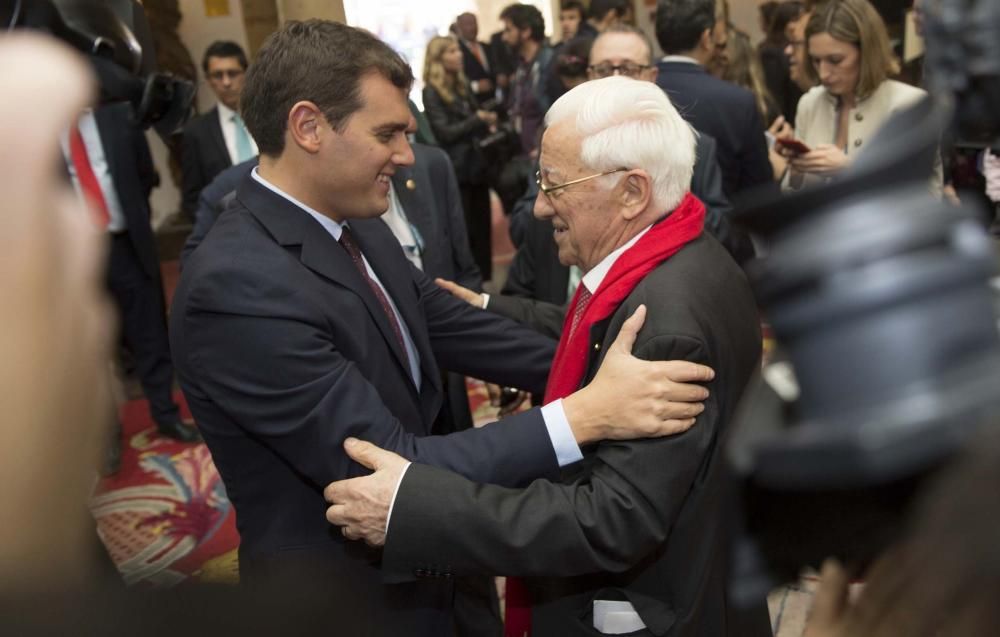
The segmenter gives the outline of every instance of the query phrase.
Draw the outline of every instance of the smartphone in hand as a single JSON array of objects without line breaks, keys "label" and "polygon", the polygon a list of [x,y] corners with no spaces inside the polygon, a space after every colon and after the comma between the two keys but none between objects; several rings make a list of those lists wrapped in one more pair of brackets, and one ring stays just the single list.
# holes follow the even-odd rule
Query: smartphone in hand
[{"label": "smartphone in hand", "polygon": [[795,154],[802,154],[810,152],[811,150],[807,145],[798,139],[790,138],[777,138],[775,141],[776,144],[790,150]]}]

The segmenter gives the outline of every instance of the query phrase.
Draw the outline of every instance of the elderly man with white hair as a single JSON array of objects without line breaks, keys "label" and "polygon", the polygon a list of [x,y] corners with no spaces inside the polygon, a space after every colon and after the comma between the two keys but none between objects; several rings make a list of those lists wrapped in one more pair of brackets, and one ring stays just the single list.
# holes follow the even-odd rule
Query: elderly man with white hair
[{"label": "elderly man with white hair", "polygon": [[584,460],[563,470],[561,482],[538,480],[523,490],[478,484],[446,471],[406,461],[366,443],[353,442],[347,452],[375,472],[371,476],[333,483],[326,490],[329,521],[342,526],[345,536],[384,545],[382,567],[388,578],[443,578],[474,573],[495,573],[524,578],[508,588],[507,634],[564,635],[612,634],[753,637],[772,634],[764,602],[738,614],[727,601],[726,576],[728,565],[722,438],[745,386],[759,362],[761,340],[755,303],[744,275],[721,245],[703,231],[704,206],[688,192],[694,160],[695,134],[656,85],[620,76],[585,83],[563,95],[549,110],[541,146],[536,217],[551,218],[561,261],[581,267],[585,274],[570,307],[546,391],[546,403],[587,385],[628,317],[643,305],[647,316],[633,348],[636,356],[651,360],[688,359],[716,369],[704,410],[692,428],[676,436],[625,442],[607,441],[585,448]]}]

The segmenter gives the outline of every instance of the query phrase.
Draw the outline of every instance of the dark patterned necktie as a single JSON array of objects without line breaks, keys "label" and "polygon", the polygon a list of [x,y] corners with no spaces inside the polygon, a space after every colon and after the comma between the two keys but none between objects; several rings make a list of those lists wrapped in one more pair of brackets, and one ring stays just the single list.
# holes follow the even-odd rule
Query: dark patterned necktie
[{"label": "dark patterned necktie", "polygon": [[370,276],[364,263],[360,249],[347,226],[343,225],[339,242],[350,256],[362,277],[367,283],[382,307],[405,356],[409,359],[409,355],[405,345],[401,327],[385,293],[376,281]]},{"label": "dark patterned necktie", "polygon": [[579,325],[592,296],[590,292],[584,284],[579,289],[579,295],[574,310],[569,337],[571,339]]}]

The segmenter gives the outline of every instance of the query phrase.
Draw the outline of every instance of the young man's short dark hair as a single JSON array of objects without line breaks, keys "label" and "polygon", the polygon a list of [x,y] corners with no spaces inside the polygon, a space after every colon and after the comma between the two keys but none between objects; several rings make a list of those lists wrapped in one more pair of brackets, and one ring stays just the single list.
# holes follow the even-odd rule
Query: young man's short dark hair
[{"label": "young man's short dark hair", "polygon": [[579,14],[581,20],[586,17],[587,13],[583,3],[578,0],[564,0],[560,6],[560,11],[569,11],[576,10]]},{"label": "young man's short dark hair", "polygon": [[361,78],[368,73],[379,73],[403,91],[410,89],[413,79],[411,68],[394,50],[368,32],[331,21],[312,19],[303,22],[291,21],[267,38],[248,73],[241,99],[241,109],[244,121],[262,155],[277,156],[283,152],[288,113],[296,102],[304,100],[313,101],[335,129],[341,129],[352,114],[363,107],[360,91]]},{"label": "young man's short dark hair", "polygon": [[206,75],[208,72],[208,62],[210,57],[223,58],[236,58],[243,69],[246,70],[248,66],[246,54],[240,45],[231,41],[215,41],[205,51],[202,62],[202,69]]},{"label": "young man's short dark hair", "polygon": [[656,12],[655,30],[657,41],[665,54],[674,54],[692,50],[697,46],[699,40],[704,32],[713,28],[716,22],[716,0],[659,0]]},{"label": "young man's short dark hair", "polygon": [[603,20],[609,12],[614,11],[617,18],[621,18],[625,16],[628,11],[629,5],[629,0],[591,0],[588,17],[593,20],[598,21]]},{"label": "young man's short dark hair", "polygon": [[544,39],[545,24],[544,19],[540,11],[535,6],[517,3],[510,5],[503,10],[500,16],[501,20],[507,20],[515,27],[520,30],[530,29],[531,35],[531,39],[539,42]]}]

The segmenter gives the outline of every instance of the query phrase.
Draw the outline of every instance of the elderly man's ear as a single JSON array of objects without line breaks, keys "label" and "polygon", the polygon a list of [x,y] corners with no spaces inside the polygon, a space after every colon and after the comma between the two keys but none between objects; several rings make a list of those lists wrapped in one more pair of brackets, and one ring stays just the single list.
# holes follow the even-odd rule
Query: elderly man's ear
[{"label": "elderly man's ear", "polygon": [[622,182],[622,188],[620,199],[625,219],[631,220],[639,216],[649,206],[651,199],[651,180],[649,174],[643,170],[637,169],[629,172]]}]

